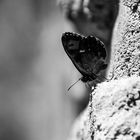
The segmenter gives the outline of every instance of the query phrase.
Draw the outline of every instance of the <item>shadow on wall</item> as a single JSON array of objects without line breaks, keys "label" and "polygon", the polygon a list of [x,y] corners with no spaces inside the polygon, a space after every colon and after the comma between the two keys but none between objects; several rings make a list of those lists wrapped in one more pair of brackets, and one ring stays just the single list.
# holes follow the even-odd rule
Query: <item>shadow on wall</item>
[{"label": "shadow on wall", "polygon": [[[68,86],[74,81],[78,79],[78,73],[63,51],[60,39],[61,37],[61,33],[65,31],[63,24],[64,22],[59,10],[56,5],[56,1],[38,0],[14,0],[10,1],[0,1],[0,119],[0,140],[45,140],[66,139],[71,123],[77,114],[78,109],[77,104],[78,98],[72,98],[66,95]],[[78,92],[76,86],[70,93],[79,93],[85,89],[84,87]]]}]

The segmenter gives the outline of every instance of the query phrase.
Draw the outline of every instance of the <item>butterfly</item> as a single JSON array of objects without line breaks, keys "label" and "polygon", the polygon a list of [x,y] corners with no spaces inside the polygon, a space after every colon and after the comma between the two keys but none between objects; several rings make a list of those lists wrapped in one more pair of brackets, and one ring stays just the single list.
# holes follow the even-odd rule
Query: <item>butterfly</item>
[{"label": "butterfly", "polygon": [[82,75],[83,76],[71,86],[70,87],[68,90],[76,83],[80,80],[85,83],[92,81],[93,81],[99,78],[101,79],[102,77],[106,79],[103,75],[99,75],[101,71],[106,69],[107,68],[106,57],[107,55],[104,43],[96,37],[92,36],[88,36],[86,37],[76,33],[68,32],[66,32],[62,34],[62,38],[61,38],[64,49],[67,54],[71,60],[74,65],[77,69]]}]

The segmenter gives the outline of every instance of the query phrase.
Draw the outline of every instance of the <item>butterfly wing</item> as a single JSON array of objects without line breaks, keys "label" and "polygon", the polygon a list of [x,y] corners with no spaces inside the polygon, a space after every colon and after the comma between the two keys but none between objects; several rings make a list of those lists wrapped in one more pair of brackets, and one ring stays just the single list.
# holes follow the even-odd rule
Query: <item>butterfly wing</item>
[{"label": "butterfly wing", "polygon": [[85,50],[85,51],[82,57],[81,56],[82,62],[82,63],[88,65],[88,66],[90,69],[91,73],[94,73],[96,76],[99,72],[100,74],[100,71],[105,69],[107,67],[106,60],[105,60],[107,55],[106,52],[105,46],[104,45],[102,41],[101,41],[97,38],[93,36],[89,36],[82,42],[81,43],[81,47],[79,48],[84,48]]},{"label": "butterfly wing", "polygon": [[85,37],[75,33],[74,33],[67,32],[63,34],[62,37],[62,43],[65,51],[70,58],[77,69],[82,75],[86,75],[88,74],[82,66],[81,67],[82,62],[81,57],[79,52],[80,50],[81,42],[84,38],[85,40]]},{"label": "butterfly wing", "polygon": [[74,33],[67,32],[62,35],[62,43],[65,51],[72,61],[75,66],[78,70],[83,76],[82,81],[84,82],[91,81],[97,78],[97,75],[99,72],[107,67],[107,64],[105,64],[106,52],[104,45],[100,40],[92,36],[85,37],[75,33]]}]

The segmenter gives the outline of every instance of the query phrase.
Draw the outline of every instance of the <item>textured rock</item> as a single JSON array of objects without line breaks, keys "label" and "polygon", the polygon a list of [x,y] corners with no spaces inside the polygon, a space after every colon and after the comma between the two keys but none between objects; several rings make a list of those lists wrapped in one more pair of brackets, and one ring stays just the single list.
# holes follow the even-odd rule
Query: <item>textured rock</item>
[{"label": "textured rock", "polygon": [[99,84],[92,94],[92,99],[84,113],[83,113],[74,125],[74,128],[71,134],[70,140],[93,140],[91,139],[98,140],[115,140],[113,139],[122,140],[139,140],[140,138],[140,78],[136,77],[132,77],[130,78],[123,79],[117,80],[113,80],[110,82],[106,82]]},{"label": "textured rock", "polygon": [[116,23],[114,30],[112,42],[112,49],[111,66],[109,67],[113,68],[114,78],[117,79],[121,77],[125,77],[133,75],[137,75],[138,77],[140,74],[140,70],[139,72],[140,66],[140,23],[139,18],[140,20],[140,1],[138,0],[120,0],[120,4],[118,17]]},{"label": "textured rock", "polygon": [[132,139],[130,140],[135,139],[138,137],[140,138],[140,78],[133,77],[131,78],[123,79],[110,82],[106,83],[106,82],[99,85],[96,91],[94,91],[93,95],[91,111],[91,118],[95,118],[90,120],[90,124],[93,124],[94,128],[94,139],[124,139],[122,140],[127,139],[127,140]]}]

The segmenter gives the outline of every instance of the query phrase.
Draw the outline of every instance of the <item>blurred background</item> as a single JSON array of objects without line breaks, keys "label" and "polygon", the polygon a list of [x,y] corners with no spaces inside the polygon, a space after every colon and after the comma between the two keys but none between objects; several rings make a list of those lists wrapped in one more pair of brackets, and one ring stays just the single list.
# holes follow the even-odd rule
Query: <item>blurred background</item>
[{"label": "blurred background", "polygon": [[67,56],[64,51],[61,42],[61,36],[64,31],[73,31],[71,23],[65,20],[55,0],[1,0],[0,3],[0,140],[66,140],[73,122],[77,115],[81,112],[88,102],[88,96],[84,93],[86,93],[85,85],[81,82],[77,83],[69,92],[67,91],[68,87],[81,77],[80,75]]}]

